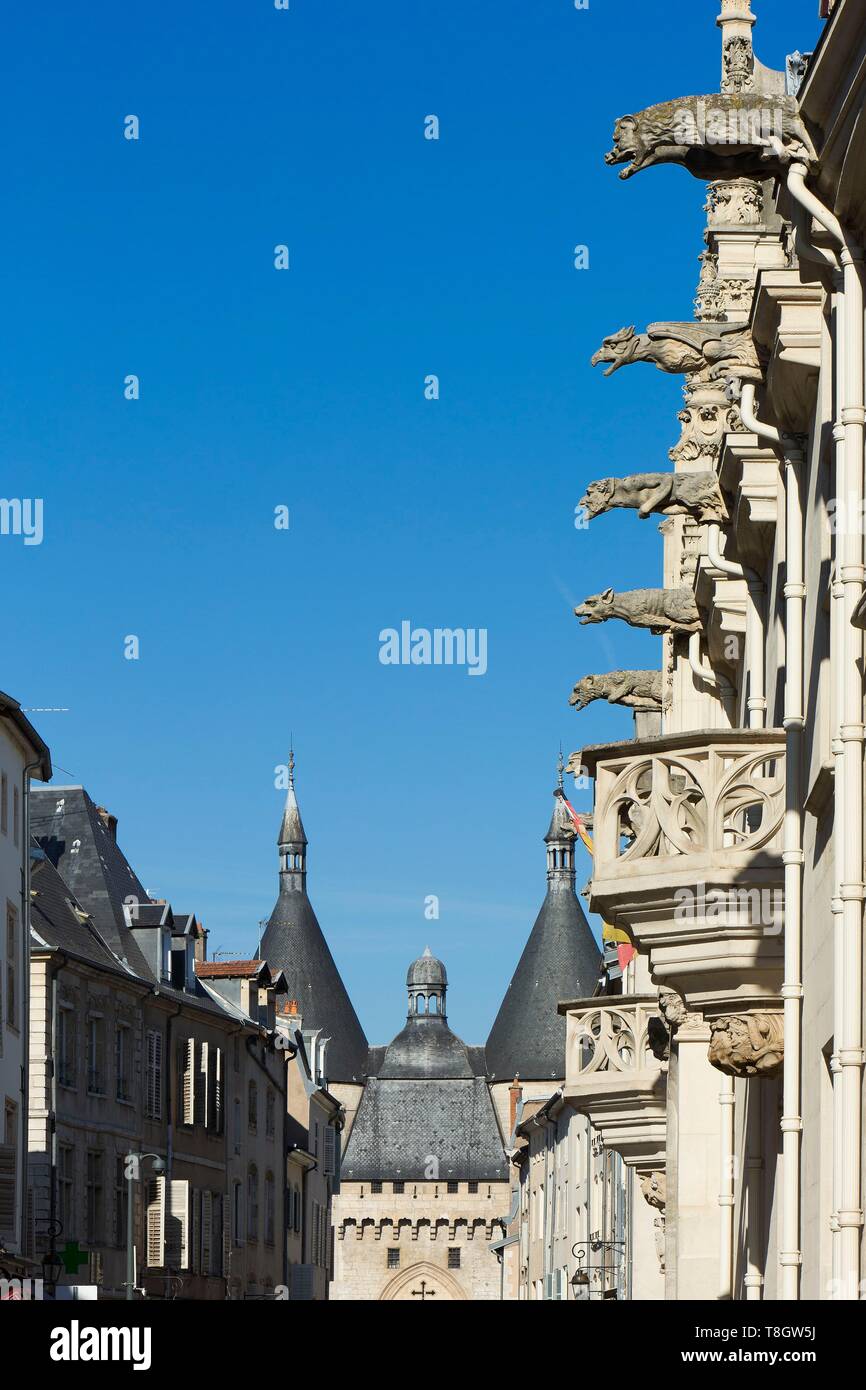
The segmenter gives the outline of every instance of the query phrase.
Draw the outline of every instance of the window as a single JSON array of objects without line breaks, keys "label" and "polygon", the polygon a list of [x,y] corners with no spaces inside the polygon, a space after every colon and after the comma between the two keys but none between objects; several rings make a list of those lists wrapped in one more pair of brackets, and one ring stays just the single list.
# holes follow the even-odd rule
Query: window
[{"label": "window", "polygon": [[471,1194],[477,1194],[479,1189],[479,1185],[477,1181],[471,1181],[467,1184],[468,1192]]},{"label": "window", "polygon": [[301,1192],[300,1188],[296,1187],[293,1189],[294,1199],[294,1210],[293,1215],[292,1228],[296,1234],[300,1233],[302,1226],[302,1205]]},{"label": "window", "polygon": [[103,1156],[100,1151],[88,1150],[86,1158],[86,1198],[87,1202],[86,1219],[86,1238],[89,1244],[98,1245],[102,1243],[104,1214],[103,1199]]},{"label": "window", "polygon": [[265,1211],[264,1238],[266,1244],[270,1246],[274,1245],[275,1207],[274,1178],[272,1173],[268,1172],[265,1176],[264,1189]]},{"label": "window", "polygon": [[127,1235],[128,1205],[130,1184],[125,1177],[125,1166],[124,1155],[118,1153],[115,1158],[114,1191],[114,1243],[117,1248],[125,1248]]},{"label": "window", "polygon": [[234,1153],[238,1156],[241,1152],[242,1120],[242,1113],[241,1100],[236,1097],[233,1104],[234,1122]]},{"label": "window", "polygon": [[162,1069],[163,1047],[163,1034],[156,1030],[148,1030],[146,1037],[146,1072],[145,1113],[148,1118],[162,1119],[163,1084]]},{"label": "window", "polygon": [[13,844],[18,847],[20,840],[20,792],[17,784],[13,789]]},{"label": "window", "polygon": [[459,1182],[452,1180],[448,1180],[447,1185],[447,1192],[450,1194],[455,1194],[459,1192]]},{"label": "window", "polygon": [[87,1089],[90,1094],[105,1095],[104,1020],[101,1015],[89,1015],[87,1023]]},{"label": "window", "polygon": [[460,1269],[461,1265],[461,1249],[459,1248],[448,1248],[447,1268],[453,1270]]},{"label": "window", "polygon": [[273,1139],[275,1135],[275,1093],[269,1089],[266,1096],[266,1107],[265,1128],[266,1138]]},{"label": "window", "polygon": [[7,1026],[17,1029],[18,1025],[17,1008],[17,974],[18,970],[17,929],[17,911],[11,904],[7,904],[6,917],[6,951],[7,961],[6,1020]]},{"label": "window", "polygon": [[248,1087],[248,1127],[251,1133],[255,1133],[257,1129],[257,1111],[258,1107],[257,1098],[257,1087],[255,1081],[251,1080]]},{"label": "window", "polygon": [[61,1224],[63,1238],[72,1239],[76,1232],[74,1205],[74,1148],[70,1145],[61,1143],[58,1148],[57,1175],[57,1219]]},{"label": "window", "polygon": [[8,780],[6,772],[0,775],[0,832],[5,835],[8,834]]},{"label": "window", "polygon": [[383,1190],[383,1184],[381,1180],[371,1181],[371,1194],[381,1194]]},{"label": "window", "polygon": [[131,1071],[131,1031],[128,1024],[120,1024],[116,1026],[115,1037],[115,1062],[116,1096],[117,1100],[128,1102],[132,1100],[130,1075]]},{"label": "window", "polygon": [[400,1265],[400,1249],[396,1247],[389,1247],[387,1251],[387,1269],[397,1269]]},{"label": "window", "polygon": [[396,1195],[402,1195],[405,1191],[405,1183],[402,1181],[395,1181],[393,1184],[393,1193]]},{"label": "window", "polygon": [[255,1165],[250,1165],[248,1172],[247,1197],[247,1236],[250,1241],[255,1242],[258,1238],[258,1202],[259,1198],[258,1185],[258,1173]]},{"label": "window", "polygon": [[58,1082],[61,1086],[73,1088],[77,1085],[76,1050],[76,1021],[72,1006],[67,1004],[61,1004],[57,1015],[57,1037],[56,1041]]}]

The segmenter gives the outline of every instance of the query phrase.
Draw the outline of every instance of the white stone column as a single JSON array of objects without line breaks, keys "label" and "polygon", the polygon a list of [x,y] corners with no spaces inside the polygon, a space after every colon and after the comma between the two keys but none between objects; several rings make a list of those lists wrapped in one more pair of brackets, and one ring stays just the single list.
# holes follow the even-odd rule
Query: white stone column
[{"label": "white stone column", "polygon": [[706,1058],[711,1030],[699,1015],[689,1013],[677,1029],[671,1052],[671,1064],[668,1077],[668,1139],[666,1235],[666,1296],[670,1299],[716,1301],[719,1289],[720,1237],[719,1199],[719,1156],[721,1140],[719,1094],[719,1075]]}]

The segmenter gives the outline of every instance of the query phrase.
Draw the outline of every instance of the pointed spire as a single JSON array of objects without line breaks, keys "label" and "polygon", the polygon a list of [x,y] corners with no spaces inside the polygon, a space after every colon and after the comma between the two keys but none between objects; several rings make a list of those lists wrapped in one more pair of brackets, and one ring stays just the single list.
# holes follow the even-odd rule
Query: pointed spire
[{"label": "pointed spire", "polygon": [[293,749],[290,745],[288,767],[289,781],[285,805],[278,840],[281,853],[285,847],[306,847],[307,841],[296,797],[294,781],[295,762]]},{"label": "pointed spire", "polygon": [[558,789],[563,792],[564,784],[564,772],[565,766],[563,758],[562,745],[560,742],[557,768],[558,776]]}]

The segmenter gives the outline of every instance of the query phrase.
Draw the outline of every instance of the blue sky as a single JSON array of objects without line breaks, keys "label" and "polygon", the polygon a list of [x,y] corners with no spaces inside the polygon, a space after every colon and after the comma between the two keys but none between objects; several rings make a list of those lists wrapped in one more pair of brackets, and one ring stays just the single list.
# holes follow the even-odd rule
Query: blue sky
[{"label": "blue sky", "polygon": [[[203,918],[213,951],[252,953],[277,891],[275,839],[283,800],[273,781],[294,731],[299,798],[309,839],[310,894],[371,1042],[387,1041],[402,1024],[406,964],[429,943],[450,969],[449,1021],[471,1043],[484,1040],[545,891],[544,846],[558,748],[632,736],[629,712],[597,704],[578,715],[567,704],[573,682],[588,671],[658,664],[660,640],[616,624],[580,628],[570,610],[590,592],[660,583],[661,546],[654,524],[620,512],[575,531],[574,509],[589,479],[667,465],[682,383],[641,367],[605,380],[588,362],[603,336],[627,323],[690,317],[701,249],[703,186],[678,169],[652,169],[625,185],[602,162],[617,114],[719,83],[718,0],[678,4],[495,0],[408,6],[405,0],[294,0],[284,13],[267,0],[68,4],[53,0],[6,16],[0,86],[8,199],[0,271],[5,327],[0,372],[4,496],[44,498],[44,543],[0,536],[4,590],[1,686],[27,706],[65,709],[32,717],[53,750],[57,782],[81,782],[119,817],[119,840],[150,891]],[[419,627],[486,628],[489,671],[381,665],[378,633],[407,619]],[[756,52],[771,67],[818,38],[817,0],[757,0]],[[590,270],[573,269],[574,245],[590,247]],[[290,270],[273,269],[276,244],[289,245]],[[122,138],[126,115],[139,115],[140,140]],[[140,400],[123,399],[128,373],[141,378]],[[422,138],[427,114],[439,116],[440,140]],[[424,400],[424,378],[439,375],[440,399]],[[124,637],[139,637],[140,659],[124,659]],[[272,525],[277,506],[291,509],[288,532]],[[440,899],[439,921],[423,916],[430,894]]]}]

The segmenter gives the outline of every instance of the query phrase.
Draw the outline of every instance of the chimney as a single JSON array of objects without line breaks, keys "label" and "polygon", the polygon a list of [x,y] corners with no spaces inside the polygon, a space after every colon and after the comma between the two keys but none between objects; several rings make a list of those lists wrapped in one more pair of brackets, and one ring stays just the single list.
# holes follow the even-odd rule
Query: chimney
[{"label": "chimney", "polygon": [[203,962],[207,960],[207,944],[208,932],[199,921],[198,926],[199,932],[195,939],[194,948],[194,955],[196,960]]},{"label": "chimney", "polygon": [[517,1073],[509,1089],[509,1118],[510,1122],[509,1135],[513,1135],[516,1126],[518,1105],[522,1097],[523,1089],[519,1082],[519,1076]]},{"label": "chimney", "polygon": [[117,837],[116,831],[117,827],[117,817],[113,815],[103,806],[97,806],[96,811],[102,823],[112,840],[116,843]]},{"label": "chimney", "polygon": [[295,999],[291,999],[282,1005],[282,1014],[289,1022],[293,1030],[299,1030],[302,1024],[302,1020],[299,1002]]}]

